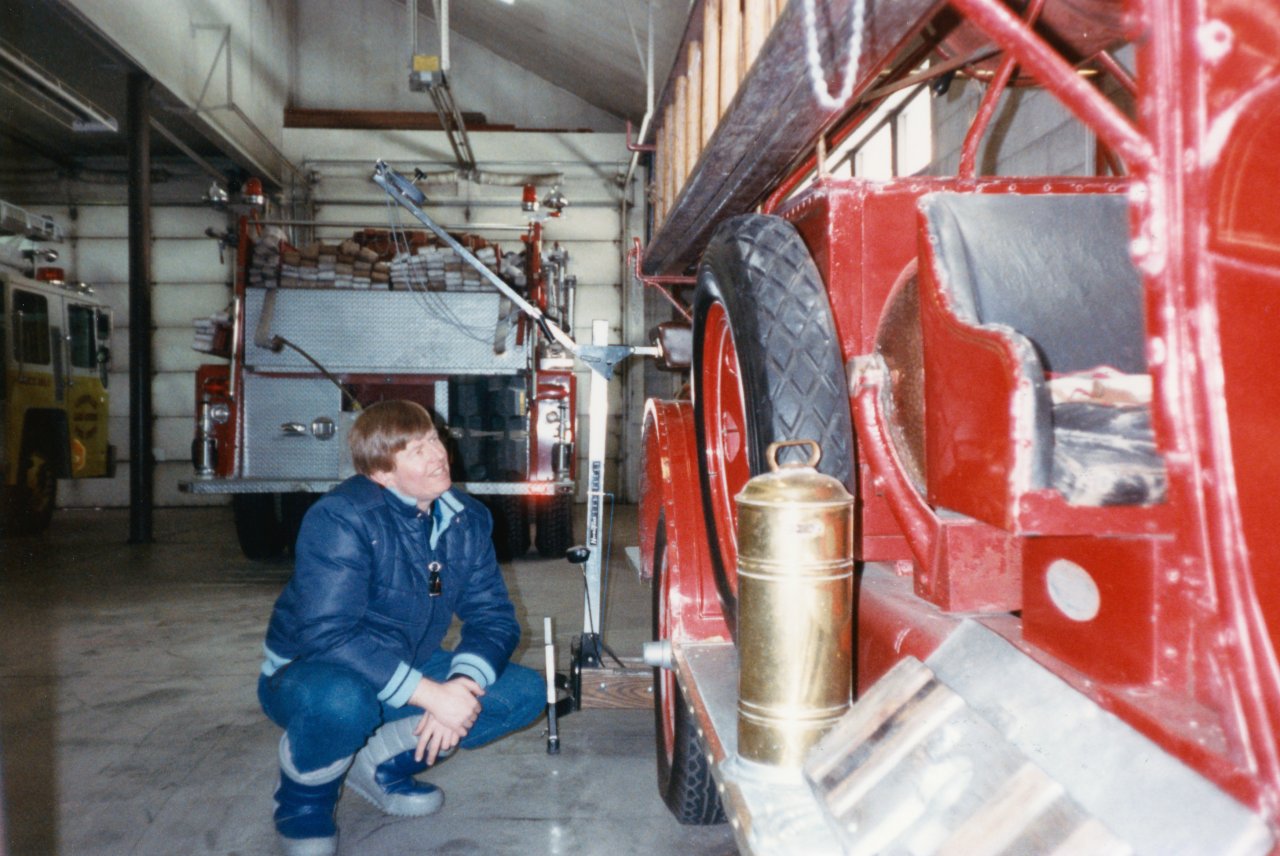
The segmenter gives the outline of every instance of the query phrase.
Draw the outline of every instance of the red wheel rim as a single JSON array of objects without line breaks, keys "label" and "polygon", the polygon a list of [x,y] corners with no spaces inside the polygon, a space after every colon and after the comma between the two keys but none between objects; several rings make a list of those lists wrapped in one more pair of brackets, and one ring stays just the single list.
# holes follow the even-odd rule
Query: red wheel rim
[{"label": "red wheel rim", "polygon": [[712,303],[706,316],[698,393],[702,398],[703,435],[705,439],[704,465],[710,489],[712,547],[718,552],[729,589],[736,597],[736,507],[733,499],[750,478],[747,445],[745,412],[739,367],[730,326],[722,303]]},{"label": "red wheel rim", "polygon": [[[666,758],[668,769],[674,761],[675,679],[674,669],[658,668],[657,679],[660,683],[658,699],[660,704],[662,748]],[[670,642],[671,638],[670,609],[669,605],[670,593],[670,575],[668,571],[667,550],[665,533],[659,533],[662,540],[656,571],[657,576],[655,582],[661,587],[656,606],[657,610],[658,640]]]}]

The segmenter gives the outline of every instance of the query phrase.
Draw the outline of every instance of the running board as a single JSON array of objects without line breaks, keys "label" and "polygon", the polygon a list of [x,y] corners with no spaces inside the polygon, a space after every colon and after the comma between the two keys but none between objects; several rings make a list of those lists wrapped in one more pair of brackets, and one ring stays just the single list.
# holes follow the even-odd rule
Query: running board
[{"label": "running board", "polygon": [[870,688],[809,755],[802,772],[782,771],[745,761],[737,755],[737,655],[732,643],[686,643],[675,646],[675,670],[698,729],[740,850],[745,854],[808,854],[947,853],[974,856],[999,853],[1120,854],[1212,853],[1239,856],[1269,853],[1273,838],[1262,819],[1114,715],[1108,713],[996,633],[974,620],[963,620],[924,662],[908,656]]},{"label": "running board", "polygon": [[1114,855],[1187,853],[1266,854],[1272,838],[1263,821],[1184,764],[1049,672],[999,635],[974,621],[964,621],[925,662],[905,658],[870,689],[809,756],[804,773],[849,856],[890,852],[977,854],[1022,853]]}]

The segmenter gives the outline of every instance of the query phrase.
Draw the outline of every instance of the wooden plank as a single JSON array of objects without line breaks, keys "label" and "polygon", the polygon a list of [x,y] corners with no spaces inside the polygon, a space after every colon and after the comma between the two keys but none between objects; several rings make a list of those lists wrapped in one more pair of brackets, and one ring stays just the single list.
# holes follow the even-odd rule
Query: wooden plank
[{"label": "wooden plank", "polygon": [[581,677],[581,708],[586,709],[650,709],[653,705],[653,669],[647,666],[638,658],[622,658],[623,669],[611,660],[602,668],[583,669]]},{"label": "wooden plank", "polygon": [[725,114],[736,93],[741,77],[741,13],[740,0],[724,0],[721,11],[721,40],[719,111],[721,116]]},{"label": "wooden plank", "polygon": [[672,116],[674,112],[674,106],[669,104],[664,112],[663,127],[663,149],[667,152],[664,168],[663,209],[663,222],[668,217],[674,204],[676,179],[675,175],[678,165],[675,157],[674,140],[675,131]]},{"label": "wooden plank", "polygon": [[701,138],[700,149],[705,148],[710,140],[720,116],[719,93],[720,71],[720,35],[719,30],[720,0],[705,0],[704,9],[702,52]]},{"label": "wooden plank", "polygon": [[660,110],[655,118],[654,136],[655,148],[653,168],[654,198],[653,230],[660,229],[665,215],[665,177],[667,166],[668,154],[666,150],[666,139],[664,122],[665,113]]},{"label": "wooden plank", "polygon": [[[641,268],[646,275],[679,274],[694,264],[716,226],[725,218],[755,208],[781,179],[812,150],[817,135],[844,111],[819,108],[810,90],[807,76],[802,2],[788,4],[733,102],[733,108],[721,120],[695,174],[688,177],[665,222],[646,249]],[[876,85],[879,72],[895,59],[944,4],[943,0],[899,0],[875,7],[875,28],[866,29],[852,97],[856,98]],[[833,33],[851,32],[853,0],[830,0],[826,8],[826,25]],[[826,69],[843,69],[848,62],[848,39],[824,39],[822,62]],[[726,44],[722,41],[722,68]]]},{"label": "wooden plank", "polygon": [[665,155],[662,149],[662,129],[654,123],[653,132],[653,141],[654,145],[653,158],[649,167],[649,186],[645,188],[645,195],[649,202],[649,210],[653,212],[653,224],[655,229],[662,224],[662,160]]},{"label": "wooden plank", "polygon": [[674,105],[671,118],[673,126],[672,152],[676,167],[673,200],[678,199],[691,166],[688,160],[685,140],[687,133],[686,110],[688,83],[687,77],[682,75],[676,82]]},{"label": "wooden plank", "polygon": [[660,228],[665,213],[663,203],[664,175],[667,155],[664,145],[665,138],[663,129],[660,124],[655,126],[655,132],[653,136],[655,148],[650,176],[650,183],[649,198],[652,211],[654,228]]},{"label": "wooden plank", "polygon": [[702,63],[701,43],[695,41],[688,44],[687,59],[687,78],[688,76],[686,111],[686,150],[685,154],[690,172],[696,164],[702,147],[701,114],[701,105],[702,87],[701,83]]},{"label": "wooden plank", "polygon": [[751,68],[763,45],[768,31],[768,8],[771,4],[769,0],[745,0],[743,11],[743,69],[744,75]]}]

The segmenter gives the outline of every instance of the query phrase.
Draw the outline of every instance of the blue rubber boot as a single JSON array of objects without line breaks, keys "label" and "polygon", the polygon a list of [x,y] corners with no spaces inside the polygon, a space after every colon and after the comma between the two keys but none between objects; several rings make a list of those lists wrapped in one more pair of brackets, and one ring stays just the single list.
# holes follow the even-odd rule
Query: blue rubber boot
[{"label": "blue rubber boot", "polygon": [[444,805],[444,794],[437,786],[416,781],[414,776],[428,768],[427,762],[413,759],[417,741],[412,731],[417,718],[404,718],[384,725],[378,729],[356,756],[346,780],[349,787],[387,814],[399,816],[423,816],[435,813]]},{"label": "blue rubber boot", "polygon": [[337,832],[335,814],[344,776],[352,761],[351,757],[344,758],[324,768],[304,773],[297,770],[292,761],[287,736],[281,740],[280,749],[281,772],[279,785],[275,793],[276,806],[274,820],[285,856],[333,856],[337,849]]}]

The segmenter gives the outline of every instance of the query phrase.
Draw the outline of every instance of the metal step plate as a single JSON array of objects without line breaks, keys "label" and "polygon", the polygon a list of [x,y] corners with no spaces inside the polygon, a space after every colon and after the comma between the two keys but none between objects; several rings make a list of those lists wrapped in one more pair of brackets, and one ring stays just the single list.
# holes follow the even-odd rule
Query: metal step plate
[{"label": "metal step plate", "polygon": [[1116,717],[1104,711],[998,635],[974,621],[965,621],[924,663],[908,657],[877,682],[809,755],[804,772],[848,854],[1135,854],[1261,854],[1270,851],[1272,838],[1261,819]]},{"label": "metal step plate", "polygon": [[263,372],[314,372],[307,360],[288,347],[276,352],[253,344],[261,331],[264,341],[276,334],[290,340],[334,373],[375,372],[385,374],[509,374],[527,370],[528,353],[515,345],[517,331],[508,328],[501,352],[494,349],[494,331],[500,317],[499,293],[454,292],[363,291],[343,289],[273,289],[247,288],[245,365]]}]

